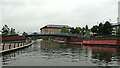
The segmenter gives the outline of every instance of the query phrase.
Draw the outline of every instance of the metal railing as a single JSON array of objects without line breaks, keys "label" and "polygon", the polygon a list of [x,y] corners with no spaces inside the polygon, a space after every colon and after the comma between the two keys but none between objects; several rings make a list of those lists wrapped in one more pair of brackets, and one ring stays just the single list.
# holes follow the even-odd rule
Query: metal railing
[{"label": "metal railing", "polygon": [[32,34],[25,37],[27,37],[31,36],[29,37],[34,36],[60,36],[73,37],[77,37],[86,38],[90,38],[90,36],[77,34],[65,33],[52,33],[54,34],[50,33],[48,34]]},{"label": "metal railing", "polygon": [[0,51],[2,51],[10,49],[17,48],[22,46],[26,46],[24,45],[31,43],[31,40],[26,40],[28,41],[16,41],[8,42],[4,42],[0,43]]}]

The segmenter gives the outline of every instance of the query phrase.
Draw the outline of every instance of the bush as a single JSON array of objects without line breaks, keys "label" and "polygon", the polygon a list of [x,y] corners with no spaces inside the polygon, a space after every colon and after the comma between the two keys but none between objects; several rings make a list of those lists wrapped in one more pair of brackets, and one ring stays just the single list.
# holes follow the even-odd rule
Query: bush
[{"label": "bush", "polygon": [[1,36],[4,37],[9,37],[16,36],[20,36],[17,34],[5,34]]}]

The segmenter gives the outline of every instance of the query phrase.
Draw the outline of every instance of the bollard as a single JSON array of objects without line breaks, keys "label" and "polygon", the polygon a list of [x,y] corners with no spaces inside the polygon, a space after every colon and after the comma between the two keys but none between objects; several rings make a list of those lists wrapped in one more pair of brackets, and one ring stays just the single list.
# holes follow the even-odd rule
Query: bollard
[{"label": "bollard", "polygon": [[11,49],[11,42],[9,45],[9,49]]},{"label": "bollard", "polygon": [[16,44],[14,41],[14,47],[15,49],[15,44]]},{"label": "bollard", "polygon": [[3,47],[2,50],[4,50],[5,43],[3,43]]}]

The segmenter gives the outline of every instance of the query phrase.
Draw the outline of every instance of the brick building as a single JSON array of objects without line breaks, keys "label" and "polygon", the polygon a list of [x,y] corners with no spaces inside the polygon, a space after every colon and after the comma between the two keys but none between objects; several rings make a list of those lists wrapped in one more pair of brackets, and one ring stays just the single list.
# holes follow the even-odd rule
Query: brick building
[{"label": "brick building", "polygon": [[68,30],[70,31],[71,29],[71,27],[67,25],[47,25],[45,26],[40,29],[42,34],[52,34],[61,33],[61,29],[64,27]]}]

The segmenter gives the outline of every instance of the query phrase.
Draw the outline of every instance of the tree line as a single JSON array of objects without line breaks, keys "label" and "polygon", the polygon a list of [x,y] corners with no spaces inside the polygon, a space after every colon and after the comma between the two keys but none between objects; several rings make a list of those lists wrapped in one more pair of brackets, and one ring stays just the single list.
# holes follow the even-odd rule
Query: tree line
[{"label": "tree line", "polygon": [[[4,25],[1,30],[0,32],[1,32],[3,37],[15,36],[19,36],[19,35],[14,28],[11,28],[7,26],[9,25]],[[24,36],[28,35],[25,31],[24,33],[23,31],[22,36]]]},{"label": "tree line", "polygon": [[70,31],[64,27],[61,29],[61,33],[66,33],[75,34],[86,35],[90,35],[90,29],[88,29],[88,25],[84,26],[86,27],[80,28],[82,27],[71,28],[71,30]]},{"label": "tree line", "polygon": [[2,34],[16,34],[15,29],[14,28],[10,28],[6,25],[5,24],[1,30]]},{"label": "tree line", "polygon": [[[71,28],[71,30],[68,29],[64,27],[61,29],[61,33],[65,33],[74,34],[84,35],[93,36],[106,35],[112,35],[113,33],[113,31],[117,32],[114,34],[119,35],[120,35],[120,28],[116,28],[116,29],[117,30],[113,30],[112,24],[108,21],[106,21],[104,25],[101,21],[101,23],[98,24],[100,25],[94,25],[90,30],[87,24],[85,27],[79,27]],[[18,35],[14,28],[10,28],[6,25],[5,24],[1,30],[2,35],[6,35],[11,34],[11,35],[15,34]],[[22,36],[25,36],[29,34],[25,32],[24,32],[23,31]],[[35,31],[33,34],[37,34]]]},{"label": "tree line", "polygon": [[113,32],[113,28],[110,22],[106,21],[105,24],[101,23],[98,25],[96,25],[91,28],[91,32],[95,35],[111,35]]},{"label": "tree line", "polygon": [[[101,21],[101,23],[98,24],[100,25],[95,25],[90,29],[89,29],[87,24],[86,26],[81,28],[81,27],[72,28],[70,31],[64,27],[62,28],[61,33],[68,33],[75,34],[86,35],[91,36],[89,35],[93,36],[106,35],[111,35],[115,33],[113,31],[114,31],[112,25],[109,21],[106,21],[104,25]],[[117,32],[114,34],[118,35],[120,35],[120,28],[117,28],[115,31]]]}]

